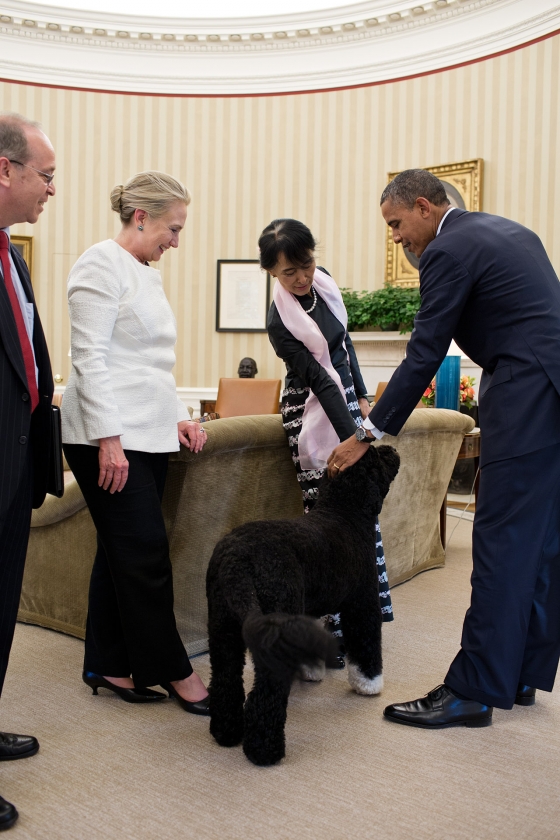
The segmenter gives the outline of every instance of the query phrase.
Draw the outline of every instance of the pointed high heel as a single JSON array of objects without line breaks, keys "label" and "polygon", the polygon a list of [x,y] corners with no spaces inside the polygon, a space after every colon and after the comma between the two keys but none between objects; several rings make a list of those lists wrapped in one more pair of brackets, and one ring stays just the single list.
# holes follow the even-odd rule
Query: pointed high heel
[{"label": "pointed high heel", "polygon": [[158,701],[166,699],[166,694],[146,688],[137,688],[131,689],[118,686],[105,679],[104,677],[89,671],[84,670],[82,676],[83,681],[91,688],[93,695],[97,695],[99,686],[111,690],[125,701],[131,703],[142,703]]},{"label": "pointed high heel", "polygon": [[176,690],[171,683],[162,683],[161,686],[168,692],[170,697],[174,697],[179,703],[184,710],[193,714],[208,716],[210,715],[209,700],[209,696],[206,697],[199,701],[192,702],[184,699]]}]

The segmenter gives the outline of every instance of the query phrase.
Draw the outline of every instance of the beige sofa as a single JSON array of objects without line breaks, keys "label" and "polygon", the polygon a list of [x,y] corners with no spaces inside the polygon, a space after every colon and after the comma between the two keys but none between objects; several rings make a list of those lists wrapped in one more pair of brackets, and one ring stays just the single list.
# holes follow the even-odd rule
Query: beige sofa
[{"label": "beige sofa", "polygon": [[[302,515],[301,496],[279,414],[215,420],[207,424],[208,443],[198,456],[184,449],[171,457],[163,507],[170,540],[170,550],[174,573],[175,608],[179,629],[191,655],[206,649],[205,571],[215,543],[232,528],[249,520],[269,518],[290,518]],[[472,419],[451,410],[415,410],[398,437],[385,436],[384,441],[395,446],[401,455],[401,469],[389,493],[380,519],[390,584],[401,583],[421,571],[443,565],[444,553],[439,536],[439,511],[464,434],[473,427]],[[94,527],[76,482],[71,476],[62,500],[49,496],[42,508],[34,512],[18,619],[84,638],[88,582],[96,541]]]}]

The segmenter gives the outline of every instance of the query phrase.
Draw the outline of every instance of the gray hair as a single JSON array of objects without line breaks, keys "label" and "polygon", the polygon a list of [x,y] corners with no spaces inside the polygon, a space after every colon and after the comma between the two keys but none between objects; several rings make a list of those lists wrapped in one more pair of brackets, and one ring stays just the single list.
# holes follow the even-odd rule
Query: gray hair
[{"label": "gray hair", "polygon": [[138,174],[129,179],[125,185],[119,185],[113,188],[110,197],[112,210],[119,214],[122,224],[128,224],[131,220],[136,209],[142,209],[152,218],[158,218],[165,214],[175,202],[179,201],[187,205],[191,202],[191,197],[188,189],[176,179],[166,173],[155,171],[146,171]]},{"label": "gray hair", "polygon": [[5,157],[25,164],[30,157],[27,138],[27,130],[32,129],[41,130],[40,124],[16,113],[4,112],[0,114],[0,157]]},{"label": "gray hair", "polygon": [[423,169],[409,169],[400,173],[385,187],[380,200],[381,206],[386,200],[391,200],[394,204],[403,205],[408,209],[412,209],[418,197],[423,197],[436,206],[441,206],[450,203],[443,185],[441,181],[431,173]]}]

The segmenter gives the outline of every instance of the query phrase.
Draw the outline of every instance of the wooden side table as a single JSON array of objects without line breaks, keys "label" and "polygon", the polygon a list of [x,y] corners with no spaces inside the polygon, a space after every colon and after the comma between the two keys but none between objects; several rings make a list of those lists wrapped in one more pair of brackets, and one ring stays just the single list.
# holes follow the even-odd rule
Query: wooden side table
[{"label": "wooden side table", "polygon": [[[475,499],[475,508],[477,501],[480,475],[479,470],[481,433],[479,429],[476,429],[465,435],[456,460],[470,459],[474,459],[475,477],[474,489]],[[447,492],[444,497],[440,513],[440,533],[443,549],[446,545],[446,526],[447,504]]]},{"label": "wooden side table", "polygon": [[200,415],[202,416],[206,413],[210,413],[215,411],[216,400],[204,400],[200,399]]}]

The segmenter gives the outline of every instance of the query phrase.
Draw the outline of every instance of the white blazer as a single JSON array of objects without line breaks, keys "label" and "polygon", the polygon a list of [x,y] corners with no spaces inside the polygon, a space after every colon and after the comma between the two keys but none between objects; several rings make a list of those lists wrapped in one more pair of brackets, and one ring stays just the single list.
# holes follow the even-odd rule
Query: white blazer
[{"label": "white blazer", "polygon": [[149,452],[170,452],[179,450],[177,422],[189,418],[186,408],[178,398],[172,370],[175,364],[176,321],[163,289],[160,271],[140,263],[112,239],[89,247],[73,267],[67,280],[71,328],[72,368],[62,404],[62,436],[65,443],[98,445],[99,438],[120,435],[123,448]]}]

